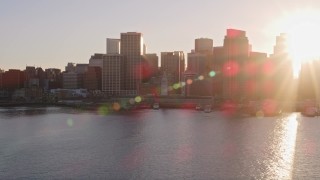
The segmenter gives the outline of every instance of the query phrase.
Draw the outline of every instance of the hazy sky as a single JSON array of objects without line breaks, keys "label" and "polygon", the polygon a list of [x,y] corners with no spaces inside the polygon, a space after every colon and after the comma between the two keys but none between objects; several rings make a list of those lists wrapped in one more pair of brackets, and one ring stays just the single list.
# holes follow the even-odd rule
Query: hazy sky
[{"label": "hazy sky", "polygon": [[270,28],[272,23],[285,14],[303,8],[320,8],[320,0],[207,0],[162,0],[156,1],[148,0],[41,0],[0,0],[0,68],[6,70],[10,68],[24,69],[26,65],[39,66],[46,68],[54,67],[63,68],[68,62],[87,63],[92,53],[106,53],[106,38],[120,38],[120,32],[142,32],[148,48],[148,53],[159,53],[163,51],[170,51],[181,50],[186,53],[194,48],[194,39],[202,37],[212,38],[215,46],[221,46],[227,28],[234,28],[247,31],[247,35],[254,51],[260,51],[271,53],[275,40],[275,36],[279,34],[280,30]]}]

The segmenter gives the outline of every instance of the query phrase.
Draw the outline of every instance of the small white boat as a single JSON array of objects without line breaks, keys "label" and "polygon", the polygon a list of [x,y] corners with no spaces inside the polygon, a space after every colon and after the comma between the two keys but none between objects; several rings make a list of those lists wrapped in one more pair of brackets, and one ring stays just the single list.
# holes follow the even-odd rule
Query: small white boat
[{"label": "small white boat", "polygon": [[152,109],[159,109],[159,103],[154,103],[152,107],[154,108]]},{"label": "small white boat", "polygon": [[204,108],[204,112],[206,113],[210,113],[212,111],[211,106],[212,105],[206,105]]},{"label": "small white boat", "polygon": [[197,104],[199,105],[196,105],[195,109],[198,111],[202,110],[201,109],[201,105]]}]

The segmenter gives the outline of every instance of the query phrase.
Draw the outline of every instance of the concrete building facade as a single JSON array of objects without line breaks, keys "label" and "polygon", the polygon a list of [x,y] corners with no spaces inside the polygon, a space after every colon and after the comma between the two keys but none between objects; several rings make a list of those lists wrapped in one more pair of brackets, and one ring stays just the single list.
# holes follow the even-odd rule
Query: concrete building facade
[{"label": "concrete building facade", "polygon": [[122,71],[124,75],[123,77],[123,81],[121,89],[132,95],[138,95],[139,85],[142,81],[142,68],[141,63],[142,65],[143,45],[143,38],[141,33],[133,32],[128,32],[126,33],[121,33],[121,38],[120,53],[123,57],[124,65],[123,69],[120,71]]},{"label": "concrete building facade", "polygon": [[117,39],[107,38],[106,42],[107,44],[107,48],[106,53],[109,54],[120,54],[120,46],[121,42],[120,39]]},{"label": "concrete building facade", "polygon": [[111,96],[116,95],[121,95],[121,81],[124,74],[124,72],[122,72],[123,62],[123,56],[122,56],[118,54],[108,54],[103,57],[102,80],[102,91]]}]

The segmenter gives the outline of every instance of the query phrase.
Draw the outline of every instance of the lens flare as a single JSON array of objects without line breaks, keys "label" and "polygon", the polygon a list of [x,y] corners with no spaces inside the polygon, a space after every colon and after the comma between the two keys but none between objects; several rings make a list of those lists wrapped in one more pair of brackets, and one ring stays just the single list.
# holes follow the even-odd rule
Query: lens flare
[{"label": "lens flare", "polygon": [[139,96],[137,96],[136,98],[135,96],[135,101],[136,103],[140,103],[142,100],[143,99]]},{"label": "lens flare", "polygon": [[67,124],[69,127],[73,127],[74,123],[72,119],[70,118],[68,119],[67,120]]},{"label": "lens flare", "polygon": [[210,77],[214,77],[216,74],[216,72],[214,71],[210,71],[209,74]]},{"label": "lens flare", "polygon": [[129,102],[131,105],[135,104],[136,100],[135,102],[135,99],[131,98],[130,97]]},{"label": "lens flare", "polygon": [[239,72],[239,64],[237,62],[233,61],[229,61],[224,64],[222,69],[224,76],[231,77],[237,75]]},{"label": "lens flare", "polygon": [[114,102],[112,107],[114,111],[119,111],[121,107],[119,103],[115,102],[115,104]]},{"label": "lens flare", "polygon": [[175,83],[173,86],[174,89],[179,89],[180,88],[180,84],[179,83]]},{"label": "lens flare", "polygon": [[98,114],[104,116],[106,116],[109,112],[108,106],[107,105],[103,105],[99,107],[98,110]]}]

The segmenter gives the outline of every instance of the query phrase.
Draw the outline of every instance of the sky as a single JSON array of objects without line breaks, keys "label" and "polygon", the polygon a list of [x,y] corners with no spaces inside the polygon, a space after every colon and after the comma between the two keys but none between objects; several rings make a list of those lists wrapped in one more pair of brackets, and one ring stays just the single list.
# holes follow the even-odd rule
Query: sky
[{"label": "sky", "polygon": [[160,52],[169,51],[184,51],[185,55],[194,48],[194,38],[212,38],[215,46],[222,46],[224,37],[228,28],[245,30],[253,51],[272,53],[275,42],[275,37],[281,33],[281,29],[272,26],[276,20],[293,11],[305,8],[320,8],[320,0],[270,0],[266,1],[252,0],[163,0],[159,1],[147,0],[32,0],[26,1],[20,0],[0,0],[0,69],[25,69],[26,65],[47,68],[63,68],[68,62],[81,63],[88,63],[90,56],[96,53],[106,53],[106,38],[120,38],[120,32],[142,32],[148,53],[157,53],[160,60]]}]

